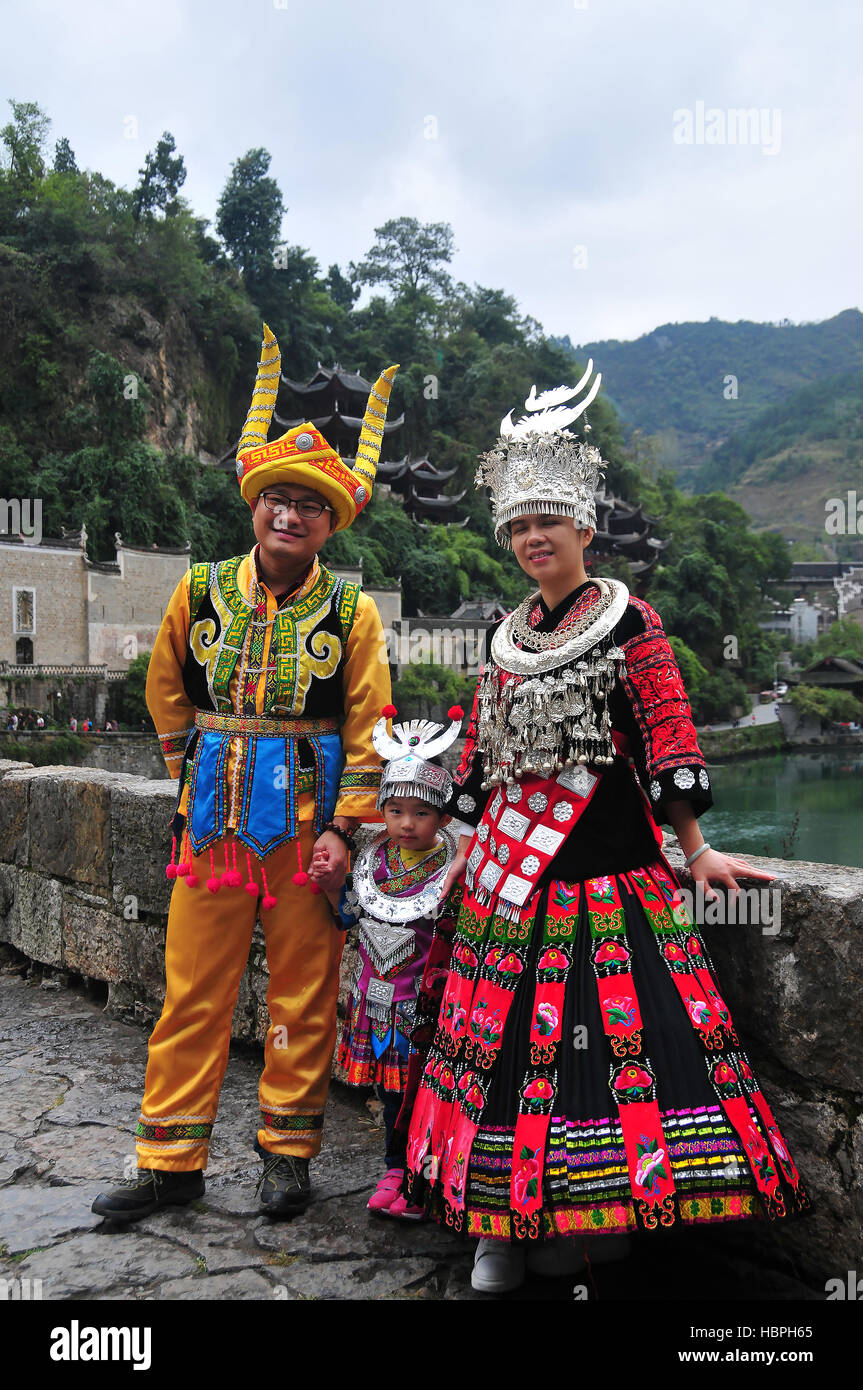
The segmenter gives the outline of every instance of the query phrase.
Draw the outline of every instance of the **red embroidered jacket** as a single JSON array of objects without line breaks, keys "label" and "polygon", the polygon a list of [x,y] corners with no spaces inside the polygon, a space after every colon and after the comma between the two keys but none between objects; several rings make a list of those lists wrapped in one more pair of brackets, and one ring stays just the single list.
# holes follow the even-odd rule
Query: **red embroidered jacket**
[{"label": "red embroidered jacket", "polygon": [[[697,739],[690,708],[677,663],[657,612],[643,600],[632,597],[613,635],[626,654],[626,673],[608,700],[613,729],[628,736],[630,762],[619,754],[605,775],[574,835],[563,847],[550,872],[556,877],[574,881],[600,874],[617,872],[652,862],[657,856],[656,842],[648,818],[645,796],[655,823],[668,822],[667,802],[687,799],[698,816],[712,805],[708,772]],[[475,698],[449,811],[475,826],[490,794],[481,790],[483,759],[477,748],[477,702]],[[550,613],[540,599],[530,621],[540,631],[551,631],[575,610],[579,614],[595,601],[596,590],[583,584]],[[645,795],[639,792],[633,769]],[[487,653],[493,631],[488,634]]]}]

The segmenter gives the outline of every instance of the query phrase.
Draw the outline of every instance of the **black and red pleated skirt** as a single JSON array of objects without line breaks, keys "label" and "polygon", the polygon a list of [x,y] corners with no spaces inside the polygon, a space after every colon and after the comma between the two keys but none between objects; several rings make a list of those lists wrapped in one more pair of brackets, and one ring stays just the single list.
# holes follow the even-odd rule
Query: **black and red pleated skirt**
[{"label": "black and red pleated skirt", "polygon": [[[689,920],[672,873],[662,857],[644,867],[572,884],[556,880],[546,885],[516,921],[506,921],[465,893],[452,943],[450,962],[439,1010],[427,1020],[428,1048],[415,1056],[406,1192],[439,1220],[463,1235],[517,1241],[662,1229],[690,1223],[783,1218],[809,1209],[809,1197],[734,1028],[701,936]],[[421,994],[418,1035],[422,1036],[422,1006],[434,993]]]}]

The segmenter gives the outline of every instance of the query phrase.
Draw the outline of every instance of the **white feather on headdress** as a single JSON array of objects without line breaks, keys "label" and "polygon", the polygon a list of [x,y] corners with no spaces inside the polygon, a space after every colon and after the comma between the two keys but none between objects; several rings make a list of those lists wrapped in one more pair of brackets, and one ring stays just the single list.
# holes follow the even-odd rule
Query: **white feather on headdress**
[{"label": "white feather on headdress", "polygon": [[525,408],[529,412],[514,423],[512,409],[501,422],[500,434],[502,438],[518,440],[530,433],[548,433],[565,428],[579,418],[596,397],[603,377],[598,373],[586,396],[575,405],[567,407],[563,404],[577,395],[589,378],[593,370],[593,362],[590,358],[585,372],[575,387],[552,388],[537,395],[534,383],[525,402]]}]

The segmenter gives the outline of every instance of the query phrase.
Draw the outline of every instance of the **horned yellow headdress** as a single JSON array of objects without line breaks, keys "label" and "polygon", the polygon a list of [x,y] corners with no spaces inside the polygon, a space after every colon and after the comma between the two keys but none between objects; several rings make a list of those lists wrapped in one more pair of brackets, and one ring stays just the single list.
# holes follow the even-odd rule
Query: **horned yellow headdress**
[{"label": "horned yellow headdress", "polygon": [[371,390],[363,420],[354,465],[349,468],[310,421],[293,427],[277,440],[266,443],[278,391],[281,357],[277,340],[265,323],[262,349],[252,401],[238,446],[237,473],[242,495],[250,505],[264,488],[277,482],[301,483],[322,494],[334,509],[337,518],[336,531],[349,527],[371,497],[384,432],[383,428],[394,377],[399,363],[386,368]]}]

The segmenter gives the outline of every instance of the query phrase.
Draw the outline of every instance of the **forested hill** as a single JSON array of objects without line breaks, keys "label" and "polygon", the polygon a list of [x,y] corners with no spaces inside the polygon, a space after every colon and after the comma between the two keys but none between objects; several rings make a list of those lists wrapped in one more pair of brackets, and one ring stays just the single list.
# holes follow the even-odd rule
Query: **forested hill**
[{"label": "forested hill", "polygon": [[702,465],[707,454],[756,420],[765,409],[782,403],[802,388],[863,366],[863,313],[852,307],[823,322],[802,324],[732,323],[719,320],[665,324],[634,341],[605,340],[572,347],[567,339],[555,339],[580,361],[590,356],[603,374],[604,386],[626,425],[655,437],[659,462],[668,465],[688,484],[690,471]]},{"label": "forested hill", "polygon": [[[718,488],[739,500],[758,524],[770,526],[781,516],[784,535],[804,540],[824,542],[825,502],[853,490],[863,497],[863,375],[859,370],[824,379],[795,393],[780,404],[768,408],[714,452],[694,476],[696,489],[705,492]],[[856,554],[857,538],[856,530],[845,540],[833,539],[840,553]]]},{"label": "forested hill", "polygon": [[[181,197],[185,163],[169,131],[146,156],[133,189],[118,187],[97,172],[81,169],[67,139],[49,140],[50,118],[35,103],[11,102],[12,119],[0,129],[0,498],[39,498],[45,537],[86,526],[91,559],[113,559],[115,531],[134,546],[191,544],[193,561],[238,554],[250,544],[249,510],[240,498],[230,458],[250,400],[263,318],[277,331],[285,375],[301,381],[335,360],[373,380],[388,363],[399,362],[391,410],[405,413],[405,427],[387,443],[391,456],[427,454],[437,467],[455,469],[450,488],[463,492],[467,527],[421,527],[380,491],[355,525],[326,542],[326,561],[361,566],[367,587],[401,582],[405,613],[451,614],[463,598],[498,598],[512,607],[530,587],[513,556],[495,545],[487,499],[473,488],[478,453],[493,446],[505,411],[519,408],[530,390],[556,387],[577,377],[571,349],[552,340],[503,288],[457,283],[450,274],[456,236],[450,225],[397,216],[381,225],[363,261],[322,269],[311,250],[284,241],[285,207],[266,149],[252,149],[228,163],[213,227]],[[590,408],[590,436],[606,463],[606,483],[612,492],[642,506],[670,544],[640,590],[664,617],[698,718],[714,720],[745,703],[744,680],[758,689],[771,677],[777,642],[757,626],[768,582],[788,575],[789,551],[780,534],[752,534],[745,511],[723,495],[686,499],[669,476],[649,475],[625,446],[618,414],[604,390]],[[603,561],[603,570],[634,582],[624,559]],[[614,365],[596,353],[608,386],[619,392]],[[738,658],[727,659],[727,634],[734,634]]]}]

